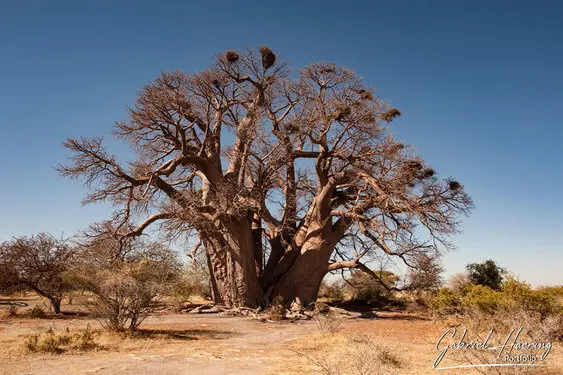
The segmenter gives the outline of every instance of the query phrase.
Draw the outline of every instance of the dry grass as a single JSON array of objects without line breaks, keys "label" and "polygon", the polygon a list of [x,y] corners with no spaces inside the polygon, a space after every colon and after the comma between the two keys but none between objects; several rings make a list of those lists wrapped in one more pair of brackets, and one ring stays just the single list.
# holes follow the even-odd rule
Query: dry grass
[{"label": "dry grass", "polygon": [[294,351],[299,357],[304,358],[309,365],[312,365],[312,373],[316,373],[326,375],[372,375],[394,373],[404,366],[404,361],[399,355],[396,350],[376,342],[372,336],[361,334],[334,334],[328,339],[326,335],[322,338],[314,340],[314,345],[300,349],[294,349]]},{"label": "dry grass", "polygon": [[45,310],[41,307],[40,306],[36,306],[34,307],[28,311],[27,315],[32,318],[41,319],[45,318],[46,316]]},{"label": "dry grass", "polygon": [[18,310],[16,306],[11,304],[7,311],[7,316],[13,318],[18,316]]},{"label": "dry grass", "polygon": [[331,311],[327,312],[329,313],[323,314],[316,314],[314,318],[316,324],[319,331],[324,334],[334,334],[340,331],[343,322],[343,318]]},{"label": "dry grass", "polygon": [[280,321],[284,319],[286,313],[286,309],[283,303],[283,298],[279,296],[275,297],[270,306],[265,312],[265,319],[273,321]]},{"label": "dry grass", "polygon": [[[388,374],[407,375],[434,374],[448,375],[461,373],[453,371],[436,371],[431,367],[437,355],[435,348],[437,339],[450,327],[468,325],[471,330],[477,329],[469,323],[453,319],[435,322],[415,314],[379,312],[377,319],[342,319],[337,330],[329,334],[318,328],[317,321],[291,321],[261,322],[251,318],[221,316],[214,314],[179,314],[164,310],[159,318],[151,316],[141,330],[133,333],[110,333],[102,330],[93,338],[97,347],[87,350],[80,350],[80,340],[73,337],[85,330],[90,323],[92,328],[101,328],[96,321],[83,313],[66,313],[61,316],[47,315],[47,319],[29,319],[22,308],[18,317],[8,318],[6,305],[0,315],[0,374],[61,375],[79,374],[94,370],[103,375],[118,373],[129,374],[157,373],[182,374],[187,372],[208,375],[220,373],[239,373],[247,375],[348,374]],[[550,367],[539,370],[552,375],[563,373],[563,347],[556,343],[548,360]],[[466,358],[454,356],[451,352],[443,362],[443,367],[469,363]],[[44,346],[31,353],[23,346],[27,339],[32,347]],[[465,369],[463,375],[479,375],[479,370]],[[38,301],[28,299],[29,309]],[[480,358],[469,358],[476,364]],[[80,306],[76,305],[72,308],[82,311]],[[51,327],[53,334],[47,333]]]},{"label": "dry grass", "polygon": [[[489,364],[504,363],[549,365],[555,357],[560,357],[558,341],[560,341],[560,333],[563,328],[561,317],[554,317],[542,320],[536,313],[517,311],[497,311],[494,315],[490,315],[475,311],[468,315],[459,316],[453,320],[451,326],[457,327],[458,331],[457,337],[461,336],[463,330],[467,329],[467,335],[465,341],[470,342],[474,341],[483,342],[491,330],[495,329],[490,343],[491,347],[502,346],[514,329],[507,346],[512,344],[519,329],[523,329],[516,340],[520,343],[548,343],[554,346],[544,362],[539,359],[545,348],[535,349],[517,348],[511,353],[511,357],[524,356],[536,356],[539,360],[532,362],[525,359],[507,362],[503,360],[506,352],[499,356],[499,350],[465,350],[457,351],[452,349],[448,355],[453,362],[459,364]],[[546,366],[546,367],[508,366],[510,367],[492,367],[479,369],[479,373],[484,374],[508,375],[517,374],[534,375],[538,374],[547,375],[560,373],[561,367]]]},{"label": "dry grass", "polygon": [[101,334],[101,330],[93,330],[89,323],[86,328],[76,332],[72,332],[68,327],[61,332],[55,332],[51,327],[43,332],[25,337],[24,344],[24,348],[27,353],[44,353],[61,354],[68,351],[88,351],[102,348],[94,339]]}]

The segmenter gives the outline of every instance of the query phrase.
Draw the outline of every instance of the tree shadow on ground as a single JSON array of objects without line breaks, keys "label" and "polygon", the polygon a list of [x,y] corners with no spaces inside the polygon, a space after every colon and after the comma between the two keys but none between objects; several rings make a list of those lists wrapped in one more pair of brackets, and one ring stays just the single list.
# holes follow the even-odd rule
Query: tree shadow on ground
[{"label": "tree shadow on ground", "polygon": [[349,312],[358,314],[357,318],[366,319],[381,319],[403,321],[425,321],[432,320],[426,317],[414,314],[405,313],[402,309],[393,310],[383,309],[367,304],[350,303],[348,304],[341,304],[339,307]]},{"label": "tree shadow on ground", "polygon": [[408,321],[428,321],[433,320],[427,317],[418,315],[406,314],[388,315],[384,315],[378,314],[376,318],[386,320]]},{"label": "tree shadow on ground", "polygon": [[12,298],[0,298],[0,306],[9,306],[24,307],[28,306],[28,303],[24,302],[23,301],[22,299]]},{"label": "tree shadow on ground", "polygon": [[177,330],[171,329],[152,329],[142,328],[130,333],[131,337],[147,339],[163,339],[186,340],[215,339],[226,339],[236,335],[236,333],[229,331],[194,329]]}]

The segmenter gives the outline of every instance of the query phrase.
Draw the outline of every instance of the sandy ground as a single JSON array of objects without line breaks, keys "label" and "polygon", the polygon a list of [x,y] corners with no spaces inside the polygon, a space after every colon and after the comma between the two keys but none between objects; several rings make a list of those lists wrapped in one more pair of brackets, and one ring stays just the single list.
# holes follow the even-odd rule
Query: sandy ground
[{"label": "sandy ground", "polygon": [[[312,362],[329,358],[346,367],[353,366],[352,359],[343,354],[354,337],[370,336],[378,345],[386,348],[400,360],[400,367],[381,368],[381,374],[477,374],[476,370],[447,370],[438,372],[431,367],[437,355],[435,347],[437,340],[445,330],[446,325],[412,315],[392,313],[378,313],[378,317],[373,319],[343,319],[339,333],[331,335],[321,333],[315,321],[277,322],[264,322],[251,318],[201,314],[164,313],[159,316],[150,318],[142,325],[140,334],[134,337],[103,333],[98,339],[103,348],[87,352],[68,352],[61,354],[30,354],[25,352],[22,344],[28,335],[45,331],[50,328],[57,332],[68,328],[72,331],[83,329],[89,324],[93,327],[100,327],[98,323],[86,316],[69,315],[56,319],[7,318],[4,313],[0,318],[0,374],[39,374],[43,375],[88,374],[323,374],[322,368]],[[558,346],[553,349],[549,361],[549,374],[563,374],[562,348]],[[28,298],[26,302],[31,306],[38,301]],[[460,363],[445,360],[443,366]],[[74,306],[64,306],[62,310],[71,311]]]}]

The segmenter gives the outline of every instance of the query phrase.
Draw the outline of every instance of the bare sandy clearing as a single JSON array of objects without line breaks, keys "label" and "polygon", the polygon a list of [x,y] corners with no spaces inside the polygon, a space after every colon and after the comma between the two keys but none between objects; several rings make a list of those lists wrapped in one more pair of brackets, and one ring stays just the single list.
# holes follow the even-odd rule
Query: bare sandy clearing
[{"label": "bare sandy clearing", "polygon": [[[386,368],[380,373],[399,374],[478,374],[476,370],[436,371],[431,367],[436,355],[435,346],[437,338],[444,332],[446,325],[411,315],[399,313],[379,313],[377,319],[343,319],[340,332],[332,335],[320,333],[315,321],[279,322],[261,322],[255,319],[207,314],[196,315],[192,314],[165,313],[157,317],[151,317],[141,326],[141,330],[134,336],[104,333],[96,339],[104,349],[87,352],[68,352],[61,354],[26,354],[23,349],[23,341],[27,335],[42,332],[51,327],[54,331],[62,331],[68,327],[72,331],[83,329],[89,324],[96,329],[100,327],[97,322],[84,316],[68,315],[61,319],[49,319],[9,318],[2,316],[0,320],[0,374],[74,375],[79,374],[130,374],[134,375],[151,374],[320,374],[319,367],[314,365],[307,356],[345,363],[350,360],[340,353],[349,348],[351,338],[368,335],[379,345],[388,349],[401,361],[399,368]],[[552,374],[558,374],[563,365],[561,346],[553,348],[550,358]],[[444,365],[459,364],[453,361],[445,361]]]}]

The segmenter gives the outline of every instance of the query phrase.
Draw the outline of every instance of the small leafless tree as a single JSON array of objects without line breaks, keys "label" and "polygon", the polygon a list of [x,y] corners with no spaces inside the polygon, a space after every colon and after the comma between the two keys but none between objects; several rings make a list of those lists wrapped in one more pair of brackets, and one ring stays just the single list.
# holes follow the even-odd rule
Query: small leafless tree
[{"label": "small leafless tree", "polygon": [[448,281],[448,286],[455,292],[461,294],[464,289],[471,285],[471,282],[467,273],[468,272],[459,272],[450,277]]},{"label": "small leafless tree", "polygon": [[159,243],[144,243],[140,241],[132,241],[125,246],[121,246],[109,238],[80,247],[79,258],[69,277],[75,286],[79,286],[91,293],[83,295],[82,303],[86,305],[107,329],[117,331],[126,329],[135,330],[154,310],[156,299],[170,291],[179,276],[181,266],[176,254],[165,246]]},{"label": "small leafless tree", "polygon": [[[112,233],[123,238],[136,237],[155,226],[172,238],[187,237],[197,238],[195,250],[205,250],[209,267],[214,301],[228,305],[257,307],[281,296],[287,304],[307,305],[315,300],[321,281],[327,272],[344,268],[366,268],[365,258],[375,252],[382,252],[414,268],[417,254],[437,254],[443,249],[451,246],[447,237],[456,233],[460,214],[468,213],[473,204],[461,184],[451,178],[441,179],[407,146],[397,141],[386,132],[385,125],[401,114],[374,96],[374,90],[367,88],[355,73],[331,63],[312,63],[296,73],[266,46],[257,51],[250,49],[242,53],[230,51],[218,55],[210,68],[195,74],[176,72],[165,73],[143,88],[127,120],[116,124],[115,133],[130,144],[137,153],[137,159],[129,165],[120,164],[115,156],[106,151],[100,138],[69,139],[63,144],[73,153],[71,164],[59,168],[64,176],[83,180],[90,190],[84,202],[110,201],[119,209],[112,219],[96,228],[111,228]],[[362,243],[358,252],[347,245],[351,241]]]},{"label": "small leafless tree", "polygon": [[64,274],[70,267],[73,257],[73,250],[68,244],[44,233],[33,236],[15,238],[0,245],[0,270],[7,273],[2,276],[4,283],[13,286],[22,286],[30,289],[49,300],[55,313],[60,313],[61,302],[66,292],[70,291],[70,285],[65,281]]},{"label": "small leafless tree", "polygon": [[443,283],[442,275],[444,271],[439,259],[435,256],[429,256],[425,254],[421,254],[415,258],[416,266],[408,275],[408,289],[416,291],[434,291],[439,289]]}]

